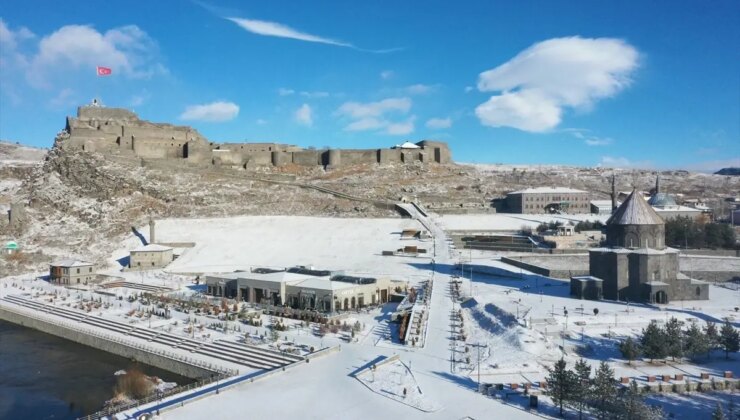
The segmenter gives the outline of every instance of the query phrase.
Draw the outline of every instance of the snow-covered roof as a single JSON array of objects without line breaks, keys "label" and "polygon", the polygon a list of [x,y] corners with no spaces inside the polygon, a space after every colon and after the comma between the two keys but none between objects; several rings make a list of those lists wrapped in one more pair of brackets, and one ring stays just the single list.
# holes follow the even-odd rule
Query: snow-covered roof
[{"label": "snow-covered roof", "polygon": [[634,190],[617,209],[611,217],[607,221],[607,225],[615,224],[618,225],[655,225],[664,224],[663,220],[647,202],[647,201],[637,196],[637,192]]},{"label": "snow-covered roof", "polygon": [[702,210],[695,208],[686,206],[676,205],[674,206],[663,208],[654,208],[654,209],[658,214],[662,213],[679,212],[691,212],[698,213],[702,212]]},{"label": "snow-covered roof", "polygon": [[323,290],[334,290],[351,288],[357,285],[351,283],[332,281],[326,277],[313,277],[305,280],[295,285],[300,287],[316,289]]},{"label": "snow-covered roof", "polygon": [[160,252],[172,250],[173,248],[167,246],[155,244],[149,244],[132,250],[132,252]]},{"label": "snow-covered roof", "polygon": [[543,193],[587,193],[587,191],[563,187],[537,187],[535,188],[528,188],[523,190],[515,191],[508,194],[520,194]]},{"label": "snow-covered roof", "polygon": [[234,280],[240,279],[251,280],[255,280],[270,283],[283,284],[296,284],[309,279],[318,279],[328,281],[329,277],[330,276],[318,277],[306,274],[294,273],[283,271],[266,273],[244,272],[238,272],[212,276],[214,278]]},{"label": "snow-covered roof", "polygon": [[63,260],[59,260],[55,261],[50,264],[51,266],[60,267],[76,267],[91,266],[94,264],[88,262],[72,259],[65,259]]}]

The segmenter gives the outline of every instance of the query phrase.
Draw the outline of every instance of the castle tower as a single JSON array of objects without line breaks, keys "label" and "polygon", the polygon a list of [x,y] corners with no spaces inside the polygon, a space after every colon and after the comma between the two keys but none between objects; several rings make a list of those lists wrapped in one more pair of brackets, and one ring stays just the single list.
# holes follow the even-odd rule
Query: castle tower
[{"label": "castle tower", "polygon": [[634,188],[633,191],[606,222],[607,238],[607,246],[614,248],[628,248],[633,249],[640,248],[665,249],[665,224],[663,220]]}]

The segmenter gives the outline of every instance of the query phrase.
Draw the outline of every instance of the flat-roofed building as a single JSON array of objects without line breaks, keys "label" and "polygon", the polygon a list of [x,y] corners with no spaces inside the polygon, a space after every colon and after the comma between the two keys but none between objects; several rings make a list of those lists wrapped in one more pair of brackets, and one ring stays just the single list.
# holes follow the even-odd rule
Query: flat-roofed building
[{"label": "flat-roofed building", "polygon": [[386,278],[356,277],[323,270],[315,270],[298,267],[283,270],[257,269],[250,272],[236,272],[222,275],[206,276],[207,294],[214,296],[232,298],[250,303],[289,306],[296,309],[311,310],[326,312],[355,309],[370,305],[387,303],[390,293],[390,280]]},{"label": "flat-roofed building", "polygon": [[130,270],[146,270],[164,268],[172,262],[174,257],[173,252],[173,248],[167,246],[155,244],[149,244],[131,251],[130,250],[129,265]]},{"label": "flat-roofed building", "polygon": [[72,259],[56,260],[50,264],[50,280],[55,283],[67,285],[80,284],[86,284],[95,279],[96,275],[94,272],[94,264],[88,262]]},{"label": "flat-roofed building", "polygon": [[547,187],[537,187],[511,192],[507,194],[506,202],[508,211],[512,213],[529,214],[544,214],[553,213],[582,214],[591,212],[590,195],[587,191],[560,187],[555,188]]}]

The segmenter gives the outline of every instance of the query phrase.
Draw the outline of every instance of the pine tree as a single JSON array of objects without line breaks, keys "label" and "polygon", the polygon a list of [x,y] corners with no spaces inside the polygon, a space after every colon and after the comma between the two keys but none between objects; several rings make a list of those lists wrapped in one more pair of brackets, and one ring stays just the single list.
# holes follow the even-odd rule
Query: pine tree
[{"label": "pine tree", "polygon": [[719,347],[719,333],[717,329],[715,324],[707,321],[704,331],[708,348],[707,351],[707,356],[709,359],[712,351]]},{"label": "pine tree", "polygon": [[666,324],[664,328],[664,332],[666,356],[670,356],[674,360],[683,356],[682,335],[681,322],[673,316]]},{"label": "pine tree", "polygon": [[723,411],[720,403],[717,403],[717,408],[713,411],[712,416],[712,420],[723,420],[727,419]]},{"label": "pine tree", "polygon": [[571,371],[567,369],[567,363],[561,358],[552,368],[548,368],[549,374],[547,381],[548,385],[548,395],[559,405],[560,415],[563,416],[563,409],[564,403],[568,400],[571,395],[575,378],[575,374]]},{"label": "pine tree", "polygon": [[692,358],[698,357],[700,355],[707,353],[709,348],[709,344],[705,333],[700,329],[696,323],[691,323],[691,325],[684,333],[684,339],[685,347],[684,345],[685,354]]},{"label": "pine tree", "polygon": [[664,415],[661,408],[652,406],[646,403],[640,392],[636,382],[633,381],[622,397],[618,399],[618,407],[615,407],[620,414],[616,417],[627,419],[654,420],[663,419]]},{"label": "pine tree", "polygon": [[628,364],[631,364],[633,360],[639,357],[641,351],[639,344],[631,337],[629,337],[620,344],[620,350],[624,358],[628,360]]},{"label": "pine tree", "polygon": [[642,351],[645,356],[651,359],[651,363],[655,359],[661,359],[667,356],[666,346],[665,345],[666,341],[664,331],[660,328],[655,320],[652,320],[647,328],[643,329],[643,333],[641,339],[640,338]]},{"label": "pine tree", "polygon": [[595,403],[595,407],[598,413],[598,418],[606,418],[609,413],[615,397],[617,393],[617,387],[614,372],[605,361],[602,361],[596,370],[591,389],[591,395]]},{"label": "pine tree", "polygon": [[729,352],[737,352],[740,348],[740,333],[727,321],[723,326],[720,331],[719,342],[726,354],[726,358],[729,359]]},{"label": "pine tree", "polygon": [[583,419],[583,411],[587,404],[589,397],[590,399],[591,381],[591,366],[582,358],[575,364],[574,371],[574,380],[572,394],[574,405],[578,410],[579,414],[579,419]]}]

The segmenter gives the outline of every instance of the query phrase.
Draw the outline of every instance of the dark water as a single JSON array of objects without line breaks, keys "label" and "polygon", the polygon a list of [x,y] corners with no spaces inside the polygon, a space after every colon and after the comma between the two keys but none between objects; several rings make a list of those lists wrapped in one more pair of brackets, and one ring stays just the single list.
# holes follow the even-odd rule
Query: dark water
[{"label": "dark water", "polygon": [[[116,379],[114,372],[131,368],[135,364],[130,360],[37,331],[0,321],[0,419],[73,419],[102,409],[104,402],[112,397]],[[168,382],[176,382],[179,386],[193,381],[189,379],[160,369],[144,365],[136,365],[145,374],[159,377]]]}]

